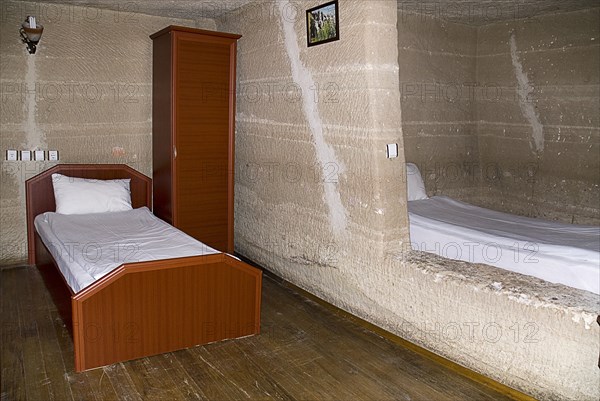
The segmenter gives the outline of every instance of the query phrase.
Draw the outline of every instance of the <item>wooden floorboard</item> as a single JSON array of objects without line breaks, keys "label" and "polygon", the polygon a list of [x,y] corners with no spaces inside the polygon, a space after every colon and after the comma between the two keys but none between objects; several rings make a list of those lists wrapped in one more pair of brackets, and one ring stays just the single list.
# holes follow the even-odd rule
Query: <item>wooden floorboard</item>
[{"label": "wooden floorboard", "polygon": [[17,274],[6,272],[9,274],[2,274],[0,281],[0,311],[1,351],[0,356],[1,367],[0,384],[2,401],[7,401],[15,399],[26,399],[26,395],[23,364],[23,358],[20,328],[21,322],[15,288],[18,288]]},{"label": "wooden floorboard", "polygon": [[52,393],[51,384],[46,373],[46,368],[42,350],[42,342],[50,341],[49,339],[40,337],[39,325],[44,325],[47,323],[43,315],[39,311],[40,307],[45,304],[45,299],[43,292],[36,296],[33,291],[41,286],[36,286],[36,276],[29,275],[18,280],[17,287],[21,291],[12,295],[17,297],[18,301],[19,315],[21,316],[20,325],[20,342],[18,345],[23,355],[24,375],[27,399],[36,400],[48,400],[53,398]]},{"label": "wooden floorboard", "polygon": [[267,277],[263,279],[262,332],[257,336],[216,343],[113,365],[81,373],[74,373],[72,339],[35,267],[19,267],[0,270],[1,318],[1,401],[78,400],[296,400],[462,400],[507,400],[511,398],[400,345],[379,336],[353,321],[344,317]]}]

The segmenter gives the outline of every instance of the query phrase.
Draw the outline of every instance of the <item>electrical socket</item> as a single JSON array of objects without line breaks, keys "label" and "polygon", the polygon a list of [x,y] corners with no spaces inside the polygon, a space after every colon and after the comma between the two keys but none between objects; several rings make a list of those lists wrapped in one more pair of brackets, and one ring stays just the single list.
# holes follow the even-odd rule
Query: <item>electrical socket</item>
[{"label": "electrical socket", "polygon": [[17,161],[18,155],[18,154],[17,150],[7,150],[6,153],[6,160],[9,161]]},{"label": "electrical socket", "polygon": [[48,153],[48,160],[51,161],[58,161],[59,159],[58,151],[54,150],[49,150]]},{"label": "electrical socket", "polygon": [[386,148],[387,158],[397,158],[398,156],[398,145],[394,143],[395,144],[387,144]]},{"label": "electrical socket", "polygon": [[32,159],[32,152],[28,150],[22,150],[21,152],[20,150],[21,157],[20,161],[31,161]]}]

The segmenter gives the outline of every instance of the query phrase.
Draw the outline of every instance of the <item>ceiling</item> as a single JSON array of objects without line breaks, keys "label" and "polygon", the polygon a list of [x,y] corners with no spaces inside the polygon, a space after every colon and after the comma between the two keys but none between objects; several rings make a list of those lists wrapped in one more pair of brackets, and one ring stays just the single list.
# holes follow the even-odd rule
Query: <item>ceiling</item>
[{"label": "ceiling", "polygon": [[[600,1],[596,0],[398,0],[398,11],[403,12],[426,14],[438,17],[449,21],[469,24],[480,25],[493,22],[538,16],[542,14],[572,11],[596,7],[600,7]],[[134,1],[112,0],[38,0],[38,3],[66,4],[108,9],[177,18],[197,19],[202,17],[217,18],[250,2],[262,2],[270,0],[138,0]],[[290,0],[295,3],[302,3],[304,0]],[[315,1],[311,1],[309,5],[314,5]]]},{"label": "ceiling", "polygon": [[523,18],[532,18],[545,14],[566,12],[600,7],[600,1],[596,0],[420,0],[397,0],[399,12],[403,12],[425,14],[440,18],[448,21],[466,24],[480,25]]},{"label": "ceiling", "polygon": [[[37,3],[57,4],[90,7],[120,11],[127,13],[138,13],[151,15],[185,19],[208,18],[216,18],[253,1],[265,1],[263,0],[132,0],[36,0]],[[16,0],[19,1],[36,1],[34,0]]]}]

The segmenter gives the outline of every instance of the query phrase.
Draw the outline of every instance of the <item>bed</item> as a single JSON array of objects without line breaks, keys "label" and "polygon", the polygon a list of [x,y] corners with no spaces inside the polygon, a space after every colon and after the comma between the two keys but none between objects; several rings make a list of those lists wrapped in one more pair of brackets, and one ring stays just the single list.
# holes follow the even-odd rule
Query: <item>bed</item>
[{"label": "bed", "polygon": [[411,249],[432,253],[446,258],[490,265],[523,274],[537,277],[550,282],[564,284],[568,286],[600,294],[600,227],[567,224],[513,215],[478,207],[443,196],[427,197],[418,168],[410,162],[407,166],[407,175],[409,199],[408,205],[410,228]]},{"label": "bed", "polygon": [[[29,253],[29,263],[38,267],[63,318],[73,337],[75,368],[77,372],[115,363],[223,340],[258,334],[260,330],[260,313],[262,272],[230,255],[219,252],[196,241],[151,215],[151,179],[125,165],[58,165],[26,181],[27,228]],[[56,208],[52,179],[53,174],[89,179],[108,180],[129,179],[132,211],[116,214],[77,216],[67,219],[55,213]],[[72,228],[84,222],[82,234],[71,232],[71,237],[81,249],[87,249],[86,260],[93,264],[96,260],[93,252],[103,249],[98,235],[87,238],[85,233],[94,225],[104,225],[122,238],[115,260],[119,265],[114,269],[101,266],[90,274],[80,271],[70,275],[61,273],[60,245],[64,247],[65,238],[58,239],[47,233],[49,227]],[[114,227],[120,222],[123,229],[128,225],[140,231],[140,237],[132,237]],[[171,257],[170,248],[182,243],[183,257]],[[153,252],[152,242],[165,242],[160,251]],[[145,253],[153,254],[151,260],[146,260]],[[45,232],[43,241],[40,232]]]}]

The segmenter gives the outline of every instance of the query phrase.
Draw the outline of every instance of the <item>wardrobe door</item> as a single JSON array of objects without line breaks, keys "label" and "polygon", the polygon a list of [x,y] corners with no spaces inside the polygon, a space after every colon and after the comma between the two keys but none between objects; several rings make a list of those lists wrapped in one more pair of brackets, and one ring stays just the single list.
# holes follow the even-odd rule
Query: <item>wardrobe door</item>
[{"label": "wardrobe door", "polygon": [[175,205],[173,224],[185,232],[212,247],[222,251],[233,252],[233,124],[235,92],[235,41],[214,36],[200,35],[187,32],[175,32],[174,51],[174,154]]},{"label": "wardrobe door", "polygon": [[158,217],[173,225],[173,186],[173,137],[171,107],[172,103],[172,39],[170,34],[165,34],[153,38],[153,94],[152,98],[153,164],[153,213]]}]

